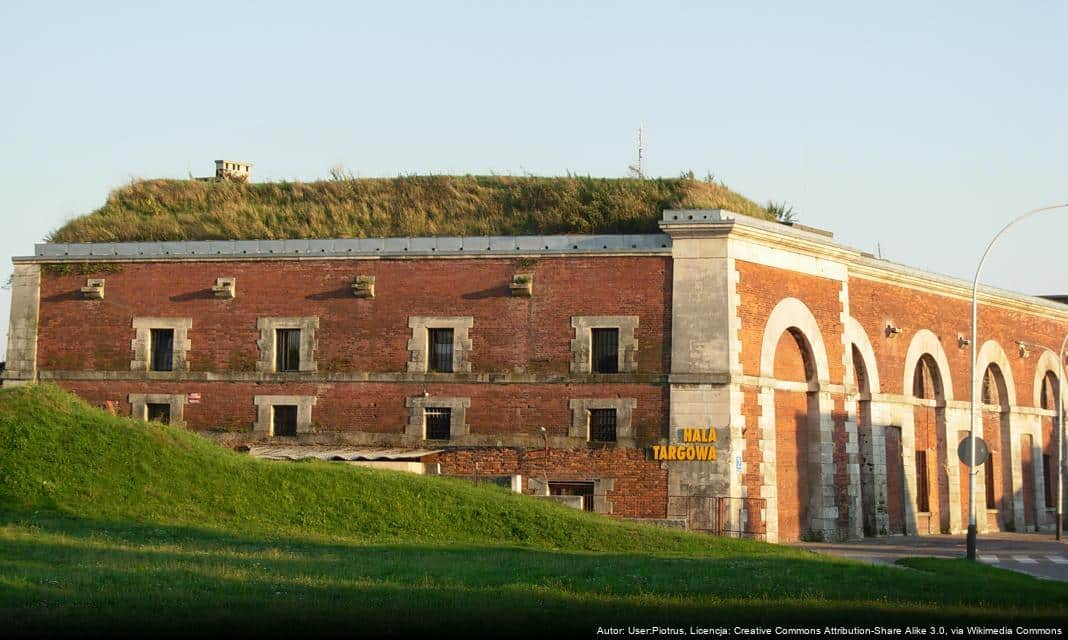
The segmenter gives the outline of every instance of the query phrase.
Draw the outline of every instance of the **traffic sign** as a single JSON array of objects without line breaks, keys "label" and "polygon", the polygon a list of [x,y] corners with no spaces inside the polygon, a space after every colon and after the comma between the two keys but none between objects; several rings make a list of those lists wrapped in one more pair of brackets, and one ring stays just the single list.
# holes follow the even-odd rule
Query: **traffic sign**
[{"label": "traffic sign", "polygon": [[[966,465],[971,465],[971,446],[973,438],[969,436],[962,440],[958,447],[958,458]],[[989,455],[988,448],[984,440],[980,437],[976,437],[975,465],[978,466],[984,463],[987,459]]]}]

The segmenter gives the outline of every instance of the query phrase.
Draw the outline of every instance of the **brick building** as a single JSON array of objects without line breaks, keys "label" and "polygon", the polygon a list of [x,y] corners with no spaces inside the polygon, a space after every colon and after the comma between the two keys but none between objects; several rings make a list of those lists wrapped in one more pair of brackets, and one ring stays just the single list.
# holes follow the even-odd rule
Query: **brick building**
[{"label": "brick building", "polygon": [[[5,384],[48,380],[120,413],[181,424],[228,446],[397,465],[450,475],[507,478],[521,492],[582,495],[590,509],[623,517],[686,519],[691,527],[744,532],[774,541],[963,531],[967,523],[967,472],[954,455],[969,426],[969,283],[901,266],[838,244],[826,233],[718,211],[665,211],[660,234],[38,245],[34,256],[16,258]],[[985,287],[980,292],[980,368],[984,371],[983,430],[993,458],[978,470],[982,531],[1052,527],[1055,470],[1054,404],[1061,370],[1052,351],[1018,348],[1018,341],[1056,346],[1068,330],[1068,306],[1048,300]],[[655,451],[687,454],[686,428],[713,428],[715,460],[658,460]]]}]

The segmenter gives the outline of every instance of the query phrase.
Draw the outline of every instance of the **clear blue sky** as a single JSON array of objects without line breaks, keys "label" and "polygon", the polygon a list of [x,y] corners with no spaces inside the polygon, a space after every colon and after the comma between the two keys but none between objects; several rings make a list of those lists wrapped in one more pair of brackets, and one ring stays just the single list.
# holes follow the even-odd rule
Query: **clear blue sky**
[{"label": "clear blue sky", "polygon": [[[645,124],[649,174],[710,173],[757,201],[784,200],[795,206],[802,222],[832,230],[841,241],[907,264],[969,278],[981,249],[1003,221],[1028,208],[1068,200],[1068,4],[1062,2],[726,3],[501,2],[497,3],[202,3],[14,2],[0,3],[0,175],[2,179],[0,274],[6,281],[12,255],[23,255],[64,220],[102,205],[108,191],[138,177],[208,175],[221,157],[255,161],[254,179],[316,179],[340,163],[363,177],[425,172],[624,175],[635,154],[635,128]],[[1032,293],[1068,293],[1068,285],[1055,262],[1068,233],[1068,212],[1037,218],[1007,240],[989,264],[987,282]],[[8,291],[0,292],[0,336],[7,335]]]}]

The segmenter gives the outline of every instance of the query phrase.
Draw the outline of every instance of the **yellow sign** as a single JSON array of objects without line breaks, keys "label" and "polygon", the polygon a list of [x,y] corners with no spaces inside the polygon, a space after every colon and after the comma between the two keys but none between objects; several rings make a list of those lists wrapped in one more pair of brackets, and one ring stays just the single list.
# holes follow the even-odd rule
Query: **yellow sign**
[{"label": "yellow sign", "polygon": [[667,445],[656,445],[652,447],[655,461],[716,461],[717,452],[714,444],[716,440],[716,431],[712,428],[683,428],[683,444]]}]

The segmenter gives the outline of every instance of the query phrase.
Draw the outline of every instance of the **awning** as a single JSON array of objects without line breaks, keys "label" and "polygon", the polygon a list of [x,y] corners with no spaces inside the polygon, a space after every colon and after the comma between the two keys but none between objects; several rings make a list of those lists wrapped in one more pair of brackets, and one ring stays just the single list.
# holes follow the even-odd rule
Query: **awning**
[{"label": "awning", "polygon": [[316,446],[249,446],[249,454],[254,457],[277,460],[299,460],[312,458],[331,461],[383,460],[400,461],[418,461],[423,457],[441,452],[441,450],[381,448],[332,447]]}]

